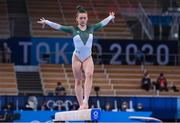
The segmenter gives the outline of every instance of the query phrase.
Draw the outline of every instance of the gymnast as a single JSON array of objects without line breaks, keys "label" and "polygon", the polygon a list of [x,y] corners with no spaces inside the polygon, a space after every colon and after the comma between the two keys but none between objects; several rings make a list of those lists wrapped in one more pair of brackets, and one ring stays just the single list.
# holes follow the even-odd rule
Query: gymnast
[{"label": "gymnast", "polygon": [[[78,6],[77,9],[76,22],[77,20],[77,26],[64,26],[50,21],[45,19],[46,18],[42,18],[37,22],[41,24],[43,28],[47,25],[56,30],[58,30],[62,31],[66,33],[70,33],[72,35],[75,48],[75,49],[72,56],[72,68],[75,81],[75,92],[79,105],[79,110],[88,109],[88,102],[90,94],[92,87],[93,76],[94,68],[94,64],[92,59],[91,52],[93,40],[93,33],[97,30],[101,29],[109,23],[114,20],[115,16],[115,12],[110,12],[108,17],[98,23],[93,25],[89,25],[87,24],[88,20],[88,14],[86,10],[81,6]],[[85,75],[84,91],[81,83],[82,77],[82,71],[84,71]]]}]

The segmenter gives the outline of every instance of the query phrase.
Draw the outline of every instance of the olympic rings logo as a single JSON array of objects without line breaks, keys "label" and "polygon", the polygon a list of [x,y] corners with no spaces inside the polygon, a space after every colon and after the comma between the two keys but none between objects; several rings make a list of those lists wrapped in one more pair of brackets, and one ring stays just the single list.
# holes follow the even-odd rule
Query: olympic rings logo
[{"label": "olympic rings logo", "polygon": [[46,105],[49,109],[53,109],[57,106],[63,106],[67,109],[65,110],[69,110],[69,106],[74,104],[71,102],[73,101],[67,100],[65,102],[61,100],[53,101],[55,100],[48,100],[46,104]]}]

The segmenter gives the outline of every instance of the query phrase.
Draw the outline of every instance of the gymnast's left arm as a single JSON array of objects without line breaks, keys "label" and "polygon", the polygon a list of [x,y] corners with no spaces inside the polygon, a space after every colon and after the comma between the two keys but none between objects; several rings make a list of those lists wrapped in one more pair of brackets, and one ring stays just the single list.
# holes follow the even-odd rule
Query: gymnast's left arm
[{"label": "gymnast's left arm", "polygon": [[110,12],[108,17],[103,20],[102,21],[98,23],[93,26],[94,27],[94,31],[101,29],[105,26],[111,21],[114,21],[115,17],[115,13],[114,12]]}]

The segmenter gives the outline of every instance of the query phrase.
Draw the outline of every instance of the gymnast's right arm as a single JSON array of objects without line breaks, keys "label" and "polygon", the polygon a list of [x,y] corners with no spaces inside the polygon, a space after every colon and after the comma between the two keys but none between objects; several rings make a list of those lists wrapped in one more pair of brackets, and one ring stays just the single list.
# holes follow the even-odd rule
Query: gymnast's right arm
[{"label": "gymnast's right arm", "polygon": [[45,26],[46,25],[47,25],[56,30],[58,30],[62,31],[66,33],[72,33],[73,27],[71,26],[64,26],[50,21],[43,18],[41,18],[40,21],[36,22],[42,24],[43,29]]}]

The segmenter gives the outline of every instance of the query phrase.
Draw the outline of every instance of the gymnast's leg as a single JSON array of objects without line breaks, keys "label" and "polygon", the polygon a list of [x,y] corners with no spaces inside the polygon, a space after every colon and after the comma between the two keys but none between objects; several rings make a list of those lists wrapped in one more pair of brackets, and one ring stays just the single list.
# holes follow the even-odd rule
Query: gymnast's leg
[{"label": "gymnast's leg", "polygon": [[89,57],[88,59],[83,62],[83,69],[85,73],[85,77],[84,90],[84,96],[83,105],[83,109],[87,109],[89,108],[88,106],[88,102],[92,87],[93,77],[94,68],[94,64],[92,58],[93,57]]},{"label": "gymnast's leg", "polygon": [[73,54],[72,61],[72,68],[75,81],[75,91],[76,97],[78,101],[79,105],[79,109],[82,109],[83,101],[83,90],[81,81],[82,77],[82,64],[77,57]]}]

